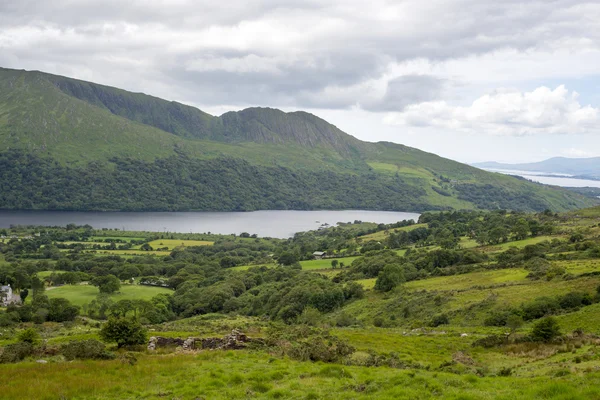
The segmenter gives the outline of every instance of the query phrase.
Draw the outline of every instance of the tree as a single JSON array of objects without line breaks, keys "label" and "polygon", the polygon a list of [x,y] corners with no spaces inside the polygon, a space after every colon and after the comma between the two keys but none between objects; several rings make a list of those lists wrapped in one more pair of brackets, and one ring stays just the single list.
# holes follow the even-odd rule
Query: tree
[{"label": "tree", "polygon": [[557,337],[561,335],[560,328],[556,319],[552,317],[546,317],[537,322],[534,326],[532,330],[532,337],[536,340],[548,342]]},{"label": "tree", "polygon": [[22,304],[24,304],[27,297],[29,293],[28,289],[24,289],[19,293],[21,300]]},{"label": "tree", "polygon": [[374,289],[379,291],[386,292],[390,291],[396,287],[399,284],[405,281],[404,275],[401,267],[397,265],[386,265],[381,272],[380,272],[376,281]]},{"label": "tree", "polygon": [[518,315],[514,314],[511,314],[507,317],[506,322],[506,326],[511,330],[511,334],[513,334],[522,326],[524,322],[522,317]]},{"label": "tree", "polygon": [[512,232],[516,240],[521,240],[525,239],[529,235],[530,229],[528,222],[523,218],[520,218],[515,224],[512,228]]},{"label": "tree", "polygon": [[18,337],[17,337],[19,342],[25,342],[34,345],[38,344],[41,339],[40,335],[36,329],[32,328],[28,328],[19,333]]},{"label": "tree", "polygon": [[121,285],[120,281],[116,276],[112,275],[107,275],[105,276],[98,276],[91,280],[92,285],[97,286],[100,292],[109,294],[114,293],[120,290]]},{"label": "tree", "polygon": [[147,340],[147,332],[146,330],[137,319],[127,318],[122,317],[120,318],[111,318],[101,327],[100,334],[101,339],[107,342],[116,342],[119,348],[129,345],[145,344]]},{"label": "tree", "polygon": [[298,257],[294,254],[290,252],[283,252],[279,257],[279,262],[284,265],[291,265],[297,262],[298,261]]},{"label": "tree", "polygon": [[337,268],[338,264],[339,264],[338,260],[335,260],[335,259],[331,261],[331,265],[333,269]]},{"label": "tree", "polygon": [[50,321],[58,322],[73,321],[79,313],[79,307],[72,305],[69,300],[62,298],[55,298],[49,300],[48,312],[47,319]]}]

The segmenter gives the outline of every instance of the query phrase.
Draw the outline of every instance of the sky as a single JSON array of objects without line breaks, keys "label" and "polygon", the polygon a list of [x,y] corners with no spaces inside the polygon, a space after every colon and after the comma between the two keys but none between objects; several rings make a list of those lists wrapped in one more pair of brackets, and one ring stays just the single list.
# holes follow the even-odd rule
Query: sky
[{"label": "sky", "polygon": [[539,0],[397,0],[327,0],[285,1],[267,0],[221,1],[189,0],[1,0],[0,5],[0,67],[36,70],[87,80],[193,105],[215,115],[252,106],[275,107],[285,111],[306,110],[363,140],[397,142],[463,162],[495,161],[508,162],[537,161],[555,156],[578,157],[600,157],[600,1]]}]

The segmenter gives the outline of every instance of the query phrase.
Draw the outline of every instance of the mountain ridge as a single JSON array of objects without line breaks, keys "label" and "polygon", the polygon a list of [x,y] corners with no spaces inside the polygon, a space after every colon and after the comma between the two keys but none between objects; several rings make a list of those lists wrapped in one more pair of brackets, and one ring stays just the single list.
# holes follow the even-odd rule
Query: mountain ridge
[{"label": "mountain ridge", "polygon": [[[0,201],[0,208],[133,210],[147,208],[143,202],[152,202],[152,210],[202,210],[211,207],[209,199],[218,198],[218,193],[208,191],[203,199],[202,189],[208,184],[201,175],[203,168],[214,182],[238,175],[255,182],[262,191],[255,191],[239,182],[234,189],[216,183],[211,190],[227,192],[238,200],[228,205],[226,210],[246,210],[268,207],[287,209],[319,207],[422,210],[435,209],[508,208],[538,211],[545,208],[564,210],[591,205],[590,200],[563,190],[550,188],[498,174],[494,174],[403,145],[389,142],[363,142],[315,115],[303,111],[285,112],[277,109],[253,107],[216,117],[190,106],[148,95],[45,73],[0,69],[0,139],[5,151],[4,171],[0,182],[12,188]],[[76,195],[58,201],[59,192],[42,181],[30,178],[27,171],[35,171],[50,183],[57,182],[66,189],[65,177],[74,176],[82,188],[68,186]],[[152,185],[156,190],[182,192],[181,199],[165,196],[159,201],[153,198]],[[354,196],[366,186],[377,196]],[[300,177],[294,186],[289,186],[282,177]],[[142,185],[124,178],[125,174],[137,176]],[[85,183],[88,176],[98,181],[98,188]],[[176,168],[185,178],[180,177],[163,168]],[[225,160],[244,160],[248,165],[233,162],[230,168]],[[122,192],[122,182],[131,186],[131,192]],[[21,193],[17,193],[13,182],[22,182]],[[108,197],[91,200],[104,190]],[[402,193],[396,200],[388,199],[395,193]],[[252,196],[271,199],[257,202]],[[366,185],[365,179],[371,179],[375,185]],[[190,196],[196,196],[198,201],[188,201]],[[347,182],[346,187],[335,182]]]},{"label": "mountain ridge", "polygon": [[484,168],[505,169],[509,169],[534,172],[557,173],[567,174],[577,176],[586,176],[600,180],[600,157],[579,158],[557,157],[553,157],[542,161],[530,163],[517,163],[513,164],[507,163],[490,162],[474,163],[473,166]]}]

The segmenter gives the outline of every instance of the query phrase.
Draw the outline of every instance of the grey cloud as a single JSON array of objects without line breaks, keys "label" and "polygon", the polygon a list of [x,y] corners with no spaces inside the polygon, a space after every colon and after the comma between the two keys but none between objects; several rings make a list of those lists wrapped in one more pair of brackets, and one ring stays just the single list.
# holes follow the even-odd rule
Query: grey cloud
[{"label": "grey cloud", "polygon": [[394,79],[388,82],[385,95],[379,100],[371,103],[361,104],[365,109],[372,111],[401,111],[407,106],[412,104],[435,100],[440,97],[443,88],[444,80],[435,77],[424,75],[406,75]]},{"label": "grey cloud", "polygon": [[[391,78],[382,97],[376,99],[351,89],[367,81],[383,78],[390,63],[421,58],[437,61],[488,53],[507,48],[522,50],[551,47],[566,39],[584,39],[596,45],[600,40],[596,22],[600,15],[600,5],[578,1],[556,0],[518,1],[514,0],[400,1],[375,1],[367,10],[363,1],[299,1],[255,0],[219,2],[206,0],[171,3],[155,0],[87,0],[5,0],[0,3],[0,51],[4,66],[47,70],[120,86],[130,90],[151,92],[162,97],[206,105],[262,105],[319,108],[347,108],[357,104],[370,111],[399,111],[411,104],[437,99],[442,93],[444,82],[433,76],[411,75]],[[329,96],[326,90],[332,87],[347,90],[348,96]],[[391,7],[388,12],[376,15],[370,11]],[[207,43],[209,34],[217,35]]]}]

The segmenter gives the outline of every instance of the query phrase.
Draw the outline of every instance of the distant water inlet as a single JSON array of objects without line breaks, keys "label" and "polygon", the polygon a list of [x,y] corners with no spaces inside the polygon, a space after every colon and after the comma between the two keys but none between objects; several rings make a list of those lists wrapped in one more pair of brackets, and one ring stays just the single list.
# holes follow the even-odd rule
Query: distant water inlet
[{"label": "distant water inlet", "polygon": [[313,230],[327,226],[335,225],[339,222],[353,222],[357,220],[365,222],[390,223],[411,219],[417,221],[420,215],[416,213],[354,210],[330,211],[289,211],[269,210],[250,212],[72,212],[50,211],[0,211],[0,228],[7,228],[14,225],[64,226],[71,223],[78,225],[88,224],[97,229],[105,228],[140,231],[189,233],[239,234],[245,232],[263,237],[288,238],[299,232]]}]

